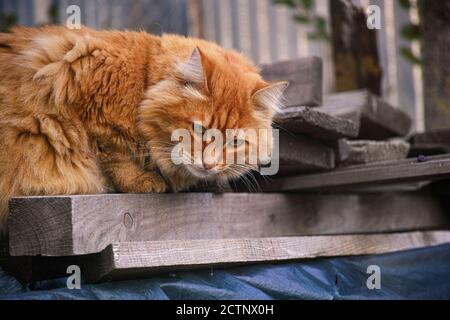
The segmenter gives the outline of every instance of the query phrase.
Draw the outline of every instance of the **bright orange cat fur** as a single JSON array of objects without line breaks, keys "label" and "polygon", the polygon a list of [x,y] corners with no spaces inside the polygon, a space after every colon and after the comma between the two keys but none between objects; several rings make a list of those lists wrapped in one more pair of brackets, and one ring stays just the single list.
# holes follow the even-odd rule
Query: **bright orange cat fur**
[{"label": "bright orange cat fur", "polygon": [[[248,164],[245,168],[217,164],[212,170],[175,165],[169,160],[172,130],[179,128],[191,129],[193,120],[201,121],[206,128],[228,129],[239,128],[271,128],[272,108],[279,103],[285,83],[270,85],[262,80],[253,64],[237,52],[225,50],[210,42],[173,35],[155,36],[142,32],[96,31],[91,29],[71,30],[64,27],[43,27],[39,28],[14,28],[11,33],[0,33],[0,229],[6,225],[7,201],[11,196],[69,194],[89,194],[113,191],[140,193],[184,189],[204,179],[224,180],[233,178],[255,167]],[[271,146],[271,137],[262,135],[257,138]]]}]

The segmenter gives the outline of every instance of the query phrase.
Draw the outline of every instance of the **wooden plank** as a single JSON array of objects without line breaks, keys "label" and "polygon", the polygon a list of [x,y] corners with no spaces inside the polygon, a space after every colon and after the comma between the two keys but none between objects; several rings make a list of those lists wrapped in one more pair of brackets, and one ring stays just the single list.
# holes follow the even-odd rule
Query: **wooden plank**
[{"label": "wooden plank", "polygon": [[448,224],[446,211],[442,211],[440,204],[432,196],[417,194],[377,194],[355,195],[348,194],[326,195],[302,194],[228,194],[217,195],[203,194],[157,194],[135,195],[131,194],[78,196],[14,198],[10,201],[11,214],[9,218],[10,252],[13,256],[41,255],[46,256],[63,256],[98,253],[114,242],[234,238],[252,238],[328,234],[414,230],[422,228],[439,228]]},{"label": "wooden plank", "polygon": [[280,138],[279,157],[280,169],[279,174],[286,174],[330,170],[334,168],[335,164],[334,152],[332,148],[327,146],[320,142],[313,139],[300,136],[295,136],[285,132],[280,132]]},{"label": "wooden plank", "polygon": [[450,153],[450,129],[442,129],[440,130],[434,130],[423,133],[413,135],[410,140],[412,147],[411,154],[412,156],[425,155],[433,155],[446,153]]},{"label": "wooden plank", "polygon": [[340,157],[341,165],[346,166],[350,165],[371,163],[378,162],[402,160],[406,158],[410,149],[410,144],[402,140],[381,141],[361,140],[349,141],[345,140],[340,142],[340,149],[342,153]]},{"label": "wooden plank", "polygon": [[426,231],[424,232],[408,232],[384,234],[316,236],[300,237],[226,239],[157,241],[113,243],[100,253],[84,256],[60,257],[27,257],[31,262],[18,269],[11,270],[15,276],[20,271],[19,280],[26,282],[62,277],[67,275],[66,270],[69,265],[76,265],[80,266],[82,278],[88,282],[96,282],[108,280],[130,279],[148,276],[163,272],[170,272],[203,268],[220,267],[229,267],[246,264],[265,263],[278,263],[297,260],[343,256],[382,254],[445,244],[450,243],[450,231]]},{"label": "wooden plank", "polygon": [[319,106],[322,102],[322,60],[317,57],[309,57],[303,58],[278,62],[270,64],[261,65],[261,74],[266,81],[289,81],[290,85],[285,92],[285,105],[286,107],[302,105],[303,106]]},{"label": "wooden plank", "polygon": [[282,192],[291,191],[302,191],[335,190],[340,188],[357,191],[362,186],[370,186],[384,184],[397,184],[407,182],[433,180],[438,180],[450,178],[450,155],[429,157],[426,162],[420,162],[416,159],[410,159],[364,165],[351,166],[335,170],[331,172],[320,173],[301,175],[274,179],[272,182],[264,187],[264,191]]},{"label": "wooden plank", "polygon": [[283,111],[275,115],[274,121],[277,126],[286,131],[291,133],[304,134],[320,140],[336,140],[340,138],[354,138],[358,136],[359,130],[358,123],[350,120],[344,119],[327,114],[307,107],[293,107],[284,109]]},{"label": "wooden plank", "polygon": [[446,145],[450,147],[450,128],[446,128],[448,129],[434,130],[428,131],[424,133],[422,133],[416,134],[412,136],[411,141],[413,144],[418,143],[426,143],[441,144]]},{"label": "wooden plank", "polygon": [[202,181],[202,182],[190,188],[185,192],[196,192],[211,193],[215,194],[230,193],[235,192],[228,181],[212,182],[214,181]]},{"label": "wooden plank", "polygon": [[450,231],[436,231],[434,232],[422,232],[391,234],[357,235],[300,237],[280,238],[207,240],[149,242],[119,243],[113,244],[107,248],[104,259],[110,263],[103,264],[95,280],[116,279],[143,276],[157,272],[178,270],[203,268],[211,266],[222,267],[244,264],[291,261],[301,259],[308,259],[322,257],[349,256],[379,254],[408,250],[445,244],[450,242]]},{"label": "wooden plank", "polygon": [[366,90],[359,90],[329,95],[324,98],[323,106],[316,110],[332,115],[345,118],[360,122],[360,130],[358,139],[378,140],[382,140],[394,137],[403,137],[410,133],[412,122],[411,118],[404,112],[392,106],[382,99],[372,94]]},{"label": "wooden plank", "polygon": [[441,155],[450,153],[450,145],[437,144],[433,143],[416,143],[412,145],[408,156],[411,157],[419,157],[428,156]]}]

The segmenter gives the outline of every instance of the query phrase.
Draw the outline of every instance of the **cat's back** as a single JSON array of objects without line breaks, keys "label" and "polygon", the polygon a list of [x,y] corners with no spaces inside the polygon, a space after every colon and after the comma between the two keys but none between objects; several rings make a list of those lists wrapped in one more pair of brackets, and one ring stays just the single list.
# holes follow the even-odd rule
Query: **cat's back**
[{"label": "cat's back", "polygon": [[0,33],[0,73],[3,75],[0,78],[0,86],[8,86],[15,85],[13,82],[17,81],[19,74],[23,69],[20,65],[16,63],[17,60],[23,50],[31,42],[33,28],[17,28],[17,33]]},{"label": "cat's back", "polygon": [[55,26],[50,27],[16,27],[12,28],[11,32],[5,33],[0,33],[0,68],[19,67],[24,67],[16,63],[19,56],[22,56],[31,47],[33,42],[40,36],[56,36],[65,34],[64,28]]},{"label": "cat's back", "polygon": [[[149,40],[150,35],[140,32],[114,31],[104,31],[96,30],[85,27],[78,29],[69,29],[63,26],[45,26],[41,27],[13,27],[9,33],[0,33],[0,71],[13,68],[24,69],[31,66],[27,64],[23,65],[23,57],[41,59],[55,60],[71,50],[78,40],[84,37],[89,37],[101,41],[110,45],[111,47],[132,49],[133,44],[140,41],[144,42]],[[38,55],[44,51],[47,56]]]},{"label": "cat's back", "polygon": [[[20,88],[25,83],[31,79],[33,75],[33,70],[27,65],[25,57],[29,54],[32,47],[37,38],[41,36],[55,36],[63,34],[62,28],[58,27],[15,27],[8,33],[0,33],[0,73],[3,77],[0,77],[0,96],[3,96],[3,100],[6,99],[5,95],[13,94],[17,94],[17,88]],[[15,88],[16,90],[11,90]]]}]

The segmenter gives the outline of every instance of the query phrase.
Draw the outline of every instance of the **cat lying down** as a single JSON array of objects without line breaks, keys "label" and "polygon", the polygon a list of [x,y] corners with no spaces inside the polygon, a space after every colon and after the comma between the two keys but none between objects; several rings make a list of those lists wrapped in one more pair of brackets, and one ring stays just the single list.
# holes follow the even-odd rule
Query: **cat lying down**
[{"label": "cat lying down", "polygon": [[[185,190],[203,180],[224,181],[237,178],[249,171],[257,168],[258,163],[235,164],[222,161],[225,156],[249,145],[268,146],[268,155],[272,147],[271,125],[273,109],[278,108],[286,83],[266,83],[260,76],[256,67],[241,54],[202,40],[172,35],[155,36],[142,32],[98,31],[86,28],[72,30],[62,27],[16,28],[10,33],[0,33],[0,226],[5,232],[8,199],[13,196],[72,194],[90,194],[110,192],[143,193]],[[200,128],[200,145],[203,151],[208,145],[201,134],[209,129],[215,129],[223,133],[228,129],[255,129],[258,134],[252,139],[236,139],[223,143],[228,147],[217,157],[203,158],[199,161],[175,163],[172,156],[174,131],[180,129],[190,132],[193,141],[199,138],[196,128]],[[193,160],[196,156],[195,150],[182,151],[181,158]]]}]

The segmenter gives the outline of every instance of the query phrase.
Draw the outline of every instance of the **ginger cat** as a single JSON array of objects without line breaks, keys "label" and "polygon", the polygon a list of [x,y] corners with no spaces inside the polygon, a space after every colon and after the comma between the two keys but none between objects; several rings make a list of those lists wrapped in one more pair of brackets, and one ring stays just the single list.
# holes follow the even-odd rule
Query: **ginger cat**
[{"label": "ginger cat", "polygon": [[[278,106],[286,83],[269,84],[262,80],[256,67],[240,54],[203,40],[171,35],[156,36],[141,32],[99,31],[83,28],[78,31],[56,26],[36,28],[14,28],[11,33],[0,33],[0,227],[5,232],[9,197],[16,196],[74,194],[91,194],[109,192],[145,193],[183,190],[205,179],[219,181],[236,178],[250,170],[255,169],[255,165],[239,165],[205,162],[201,165],[175,165],[170,158],[170,151],[174,144],[171,140],[171,132],[179,127],[192,130],[194,121],[201,121],[205,129],[212,128],[220,130],[246,128],[271,129],[272,110]],[[271,134],[257,136],[257,141],[244,141],[248,144],[264,142],[272,147]]]}]

